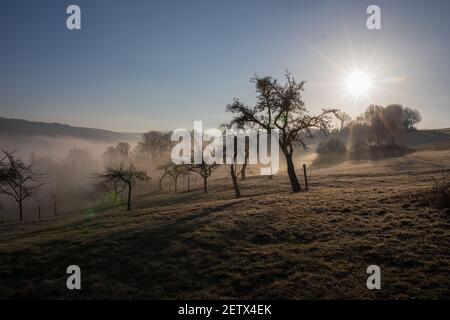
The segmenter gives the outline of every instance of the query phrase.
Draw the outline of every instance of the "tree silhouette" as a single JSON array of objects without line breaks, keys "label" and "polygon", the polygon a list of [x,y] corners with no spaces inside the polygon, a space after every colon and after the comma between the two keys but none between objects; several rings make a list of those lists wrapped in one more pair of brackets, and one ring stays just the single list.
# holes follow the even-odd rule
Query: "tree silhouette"
[{"label": "tree silhouette", "polygon": [[8,175],[8,170],[7,170],[5,161],[6,157],[4,154],[1,159],[0,157],[0,185],[3,185],[1,184],[6,183]]},{"label": "tree silhouette", "polygon": [[346,127],[351,124],[352,120],[351,116],[346,113],[347,112],[342,111],[338,111],[336,114],[336,115],[340,122],[340,130],[342,130]]},{"label": "tree silhouette", "polygon": [[97,174],[97,177],[100,178],[103,183],[109,183],[122,182],[128,187],[127,210],[130,211],[131,209],[131,205],[132,189],[134,185],[137,181],[147,181],[150,179],[144,171],[136,169],[134,165],[130,162],[127,168],[122,162],[119,166],[107,165],[105,166],[103,172]]},{"label": "tree silhouette", "polygon": [[[171,147],[175,144],[171,140],[171,132],[166,132],[150,131],[143,134],[141,140],[133,151],[134,158],[137,164],[138,163],[140,167],[144,168],[150,172],[155,172],[160,171],[161,173],[160,167],[165,164],[170,160],[170,155]],[[161,177],[160,175],[159,180],[162,181]],[[160,191],[162,186],[160,183]]]},{"label": "tree silhouette", "polygon": [[266,129],[268,133],[275,129],[280,131],[279,145],[286,159],[289,177],[293,192],[300,192],[302,189],[296,174],[293,159],[294,146],[299,146],[306,147],[304,141],[305,137],[312,137],[314,132],[318,129],[328,133],[331,126],[332,115],[337,116],[338,109],[323,109],[319,115],[313,116],[309,114],[302,99],[302,93],[304,90],[305,81],[297,82],[291,74],[287,72],[285,74],[286,80],[286,84],[279,84],[277,80],[271,77],[261,77],[256,76],[252,80],[256,85],[256,89],[258,94],[256,106],[252,107],[246,106],[237,99],[231,104],[226,107],[227,111],[236,115],[229,124],[236,124],[241,126],[248,125],[255,125],[261,128]]},{"label": "tree silhouette", "polygon": [[129,160],[130,156],[130,151],[131,147],[128,143],[124,142],[120,142],[115,146],[109,146],[103,154],[102,157],[103,157],[103,161],[107,163],[119,163],[123,161]]},{"label": "tree silhouette", "polygon": [[204,190],[205,195],[208,191],[207,186],[207,180],[211,175],[218,165],[214,164],[207,164],[202,158],[202,163],[200,164],[189,164],[185,165],[187,170],[191,172],[194,172],[200,175],[203,178]]},{"label": "tree silhouette", "polygon": [[[238,137],[233,134],[228,137],[227,134],[227,130],[232,129],[233,125],[229,123],[221,125],[223,132],[223,147],[224,163],[228,163],[230,170],[230,174],[236,198],[240,198],[241,194],[238,179],[239,172],[237,167],[238,151]],[[240,172],[242,180],[245,180],[245,167],[247,166],[249,153],[249,146],[247,143],[247,137],[245,137],[245,146],[244,163],[242,164]],[[232,150],[232,158],[227,160],[227,153],[229,146]],[[229,142],[230,138],[232,139],[232,143]]]},{"label": "tree silhouette", "polygon": [[[244,162],[241,167],[241,169],[239,173],[242,181],[246,180],[246,171],[248,166],[249,156],[249,149],[250,145],[249,138],[247,137],[245,137],[245,145],[244,150],[245,148]],[[236,154],[235,156],[237,156]]]},{"label": "tree silhouette", "polygon": [[410,108],[406,107],[403,108],[402,122],[402,126],[403,130],[410,130],[414,129],[415,125],[421,121],[422,117],[419,111],[418,110],[414,110]]},{"label": "tree silhouette", "polygon": [[370,105],[366,110],[362,118],[363,122],[367,126],[368,134],[368,141],[371,145],[380,146],[387,144],[395,145],[398,137],[403,131],[412,130],[417,123],[421,121],[421,116],[419,112],[403,106],[400,104],[392,104],[385,107],[377,105]]},{"label": "tree silhouette", "polygon": [[31,164],[27,165],[13,152],[2,150],[4,156],[0,162],[1,166],[0,171],[0,193],[11,197],[16,201],[19,207],[19,217],[20,221],[23,221],[23,202],[35,196],[43,183],[38,183],[42,175],[34,172]]},{"label": "tree silhouette", "polygon": [[155,131],[150,131],[143,134],[142,139],[138,144],[137,148],[137,152],[142,155],[150,159],[154,159],[159,158],[165,155],[169,151],[172,144],[170,137],[171,137],[171,133],[166,133]]},{"label": "tree silhouette", "polygon": [[395,145],[398,137],[402,129],[403,111],[403,107],[398,104],[393,104],[385,107],[383,111],[383,116],[385,128],[386,132],[387,131],[386,135],[389,139],[391,145]]},{"label": "tree silhouette", "polygon": [[162,182],[166,176],[170,176],[173,179],[175,192],[176,190],[177,192],[178,179],[179,177],[184,175],[188,173],[188,171],[186,165],[182,164],[175,164],[175,163],[171,161],[165,165],[160,167],[160,170],[164,171],[163,172],[162,177],[161,175],[159,183],[160,187],[160,191],[162,188]]}]

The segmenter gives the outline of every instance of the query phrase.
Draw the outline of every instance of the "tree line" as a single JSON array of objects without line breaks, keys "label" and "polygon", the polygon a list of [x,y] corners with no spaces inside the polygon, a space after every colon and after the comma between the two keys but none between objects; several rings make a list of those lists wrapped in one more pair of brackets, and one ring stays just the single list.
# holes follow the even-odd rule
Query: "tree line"
[{"label": "tree line", "polygon": [[[400,148],[400,141],[402,137],[409,132],[416,130],[416,125],[423,119],[419,111],[399,104],[392,104],[385,107],[377,105],[371,105],[359,116],[354,119],[341,111],[340,118],[340,127],[332,131],[331,138],[320,143],[317,149],[318,154],[331,153],[342,153],[347,151],[360,152],[370,149],[373,150],[379,150],[388,147],[392,149]],[[343,142],[347,141],[347,147]]]}]

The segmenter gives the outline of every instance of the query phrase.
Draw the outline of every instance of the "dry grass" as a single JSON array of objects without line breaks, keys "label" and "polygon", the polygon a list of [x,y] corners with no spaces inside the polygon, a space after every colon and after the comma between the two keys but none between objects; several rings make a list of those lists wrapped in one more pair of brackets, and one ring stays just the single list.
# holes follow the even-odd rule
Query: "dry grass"
[{"label": "dry grass", "polygon": [[434,182],[433,185],[430,189],[425,191],[419,195],[418,200],[422,202],[423,205],[428,206],[433,206],[440,209],[450,209],[450,182],[448,176],[448,170],[446,171],[443,169],[440,176],[436,178],[432,177]]},{"label": "dry grass", "polygon": [[[399,158],[376,161],[355,161],[311,170],[310,192],[291,194],[286,175],[280,175],[271,180],[264,177],[252,177],[242,184],[243,199],[234,200],[230,180],[217,180],[211,186],[209,195],[203,195],[200,188],[190,193],[150,194],[137,197],[134,211],[130,213],[118,208],[99,212],[93,210],[51,220],[25,224],[11,223],[0,225],[0,298],[145,298],[160,299],[187,298],[278,298],[301,299],[343,298],[355,299],[450,298],[450,221],[448,212],[410,201],[409,195],[427,190],[430,186],[430,176],[449,164],[450,149],[440,150],[425,150]],[[82,269],[82,290],[77,292],[66,290],[66,266],[77,263]],[[366,267],[372,264],[380,265],[382,272],[382,291],[369,291],[366,287]]]}]

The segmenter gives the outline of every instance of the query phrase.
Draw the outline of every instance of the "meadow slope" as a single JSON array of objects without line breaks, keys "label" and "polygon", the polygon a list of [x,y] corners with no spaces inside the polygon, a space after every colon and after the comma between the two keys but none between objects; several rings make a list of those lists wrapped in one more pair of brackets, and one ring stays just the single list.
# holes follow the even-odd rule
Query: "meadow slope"
[{"label": "meadow slope", "polygon": [[[136,197],[133,212],[118,207],[102,211],[92,210],[32,223],[5,223],[0,225],[0,298],[45,298],[84,299],[88,298],[161,299],[281,298],[300,299],[344,298],[356,299],[450,298],[450,211],[422,206],[413,195],[430,187],[433,176],[438,176],[441,169],[449,166],[450,148],[435,150],[421,150],[403,157],[374,161],[356,161],[312,169],[310,173],[310,192],[291,194],[286,174],[281,174],[273,179],[254,176],[242,183],[243,199],[234,199],[230,180],[220,179],[212,182],[208,196],[203,194],[200,186],[192,192],[152,193]],[[370,292],[366,287],[366,267],[372,264],[380,265],[382,272],[382,290]],[[82,291],[66,290],[66,267],[72,264],[80,265],[82,272]]]}]

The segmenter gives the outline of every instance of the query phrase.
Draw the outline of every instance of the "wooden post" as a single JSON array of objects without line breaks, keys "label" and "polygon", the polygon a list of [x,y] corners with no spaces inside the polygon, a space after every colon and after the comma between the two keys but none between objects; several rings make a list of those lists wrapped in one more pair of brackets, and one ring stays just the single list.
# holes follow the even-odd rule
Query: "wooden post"
[{"label": "wooden post", "polygon": [[187,190],[189,193],[190,189],[190,176],[188,173],[187,178]]},{"label": "wooden post", "polygon": [[306,169],[306,165],[304,163],[303,166],[304,175],[305,185],[305,190],[308,191],[308,181]]}]

